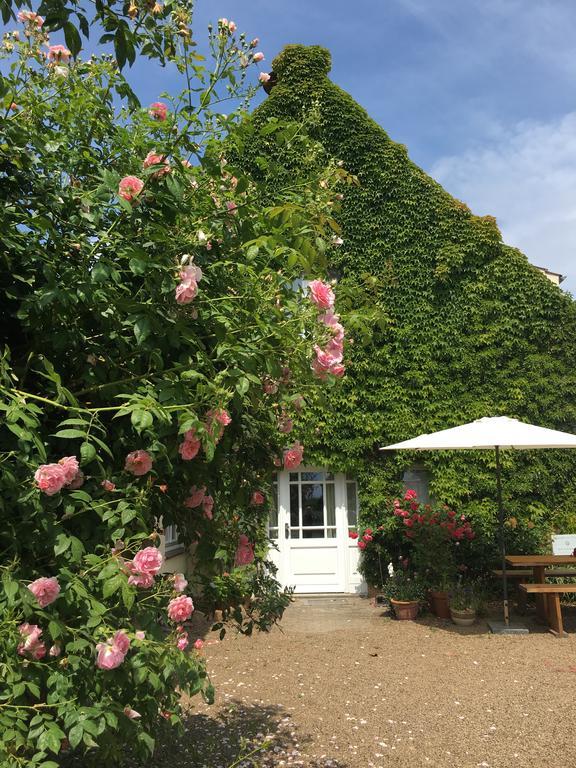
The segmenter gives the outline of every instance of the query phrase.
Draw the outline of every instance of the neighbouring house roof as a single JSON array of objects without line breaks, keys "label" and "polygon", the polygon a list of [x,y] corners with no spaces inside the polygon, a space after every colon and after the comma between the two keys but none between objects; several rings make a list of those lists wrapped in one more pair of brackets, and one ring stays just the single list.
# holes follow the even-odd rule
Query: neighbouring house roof
[{"label": "neighbouring house roof", "polygon": [[536,265],[534,265],[537,269],[547,276],[553,283],[557,284],[561,284],[566,278],[566,276],[561,274],[562,273],[557,273],[546,268]]}]

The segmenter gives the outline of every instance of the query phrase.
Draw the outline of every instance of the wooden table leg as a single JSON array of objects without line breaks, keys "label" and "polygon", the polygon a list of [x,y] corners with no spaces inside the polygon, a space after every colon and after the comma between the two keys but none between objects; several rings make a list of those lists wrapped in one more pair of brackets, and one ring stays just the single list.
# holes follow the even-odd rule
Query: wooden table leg
[{"label": "wooden table leg", "polygon": [[[549,621],[547,599],[548,596],[544,594],[536,594],[536,612],[538,620],[548,625]],[[534,566],[533,569],[534,582],[542,584],[545,583],[545,566]]]},{"label": "wooden table leg", "polygon": [[519,580],[519,583],[517,593],[518,610],[521,615],[525,615],[527,611],[527,594],[524,590],[520,589],[520,584],[526,583],[524,578]]},{"label": "wooden table leg", "polygon": [[553,593],[546,596],[548,597],[547,603],[549,627],[552,632],[560,637],[564,636],[560,599],[560,593]]}]

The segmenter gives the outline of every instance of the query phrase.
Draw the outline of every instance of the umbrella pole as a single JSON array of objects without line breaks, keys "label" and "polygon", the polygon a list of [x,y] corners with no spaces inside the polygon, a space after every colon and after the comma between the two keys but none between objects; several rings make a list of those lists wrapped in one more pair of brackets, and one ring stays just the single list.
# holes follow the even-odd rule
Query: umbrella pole
[{"label": "umbrella pole", "polygon": [[506,563],[505,533],[504,516],[504,512],[502,498],[501,475],[500,454],[499,446],[495,446],[496,459],[497,494],[499,521],[500,546],[502,565],[503,594],[504,622],[507,626],[509,623],[509,614],[508,589]]}]

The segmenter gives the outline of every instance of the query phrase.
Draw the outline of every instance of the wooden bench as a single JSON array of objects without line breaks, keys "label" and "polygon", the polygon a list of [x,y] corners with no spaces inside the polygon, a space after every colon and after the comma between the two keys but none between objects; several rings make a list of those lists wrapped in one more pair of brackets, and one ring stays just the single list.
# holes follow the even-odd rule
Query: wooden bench
[{"label": "wooden bench", "polygon": [[[529,580],[533,578],[533,569],[516,568],[512,567],[506,570],[507,580],[521,580],[521,583]],[[576,569],[572,568],[547,568],[545,572],[545,578],[576,578]],[[518,608],[521,614],[526,613],[526,592],[519,591],[518,596]],[[492,574],[497,577],[502,578],[503,571],[500,569],[493,569]]]},{"label": "wooden bench", "polygon": [[576,593],[576,584],[551,584],[521,583],[519,586],[520,590],[526,593],[532,593],[544,596],[546,601],[546,609],[549,627],[552,632],[562,638],[564,634],[560,601],[560,595],[564,593]]}]

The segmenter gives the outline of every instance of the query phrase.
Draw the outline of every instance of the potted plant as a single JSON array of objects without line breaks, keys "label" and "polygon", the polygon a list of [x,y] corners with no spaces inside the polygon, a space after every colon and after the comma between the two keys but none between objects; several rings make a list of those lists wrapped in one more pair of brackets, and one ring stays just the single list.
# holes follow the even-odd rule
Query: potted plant
[{"label": "potted plant", "polygon": [[411,620],[415,619],[425,595],[425,587],[421,581],[405,568],[401,562],[401,567],[394,571],[389,577],[385,583],[382,591],[384,595],[389,601],[398,620]]},{"label": "potted plant", "polygon": [[457,513],[444,504],[431,505],[418,503],[416,491],[410,489],[406,491],[402,500],[396,499],[394,503],[394,514],[404,528],[406,538],[411,541],[413,562],[416,571],[429,587],[429,601],[432,612],[439,618],[450,619],[448,586],[455,576],[455,566],[454,547],[459,545],[461,541],[474,539],[474,533],[466,517]]},{"label": "potted plant", "polygon": [[455,625],[462,626],[470,626],[475,623],[479,602],[479,597],[475,588],[472,584],[465,585],[460,580],[450,594],[450,616]]}]

